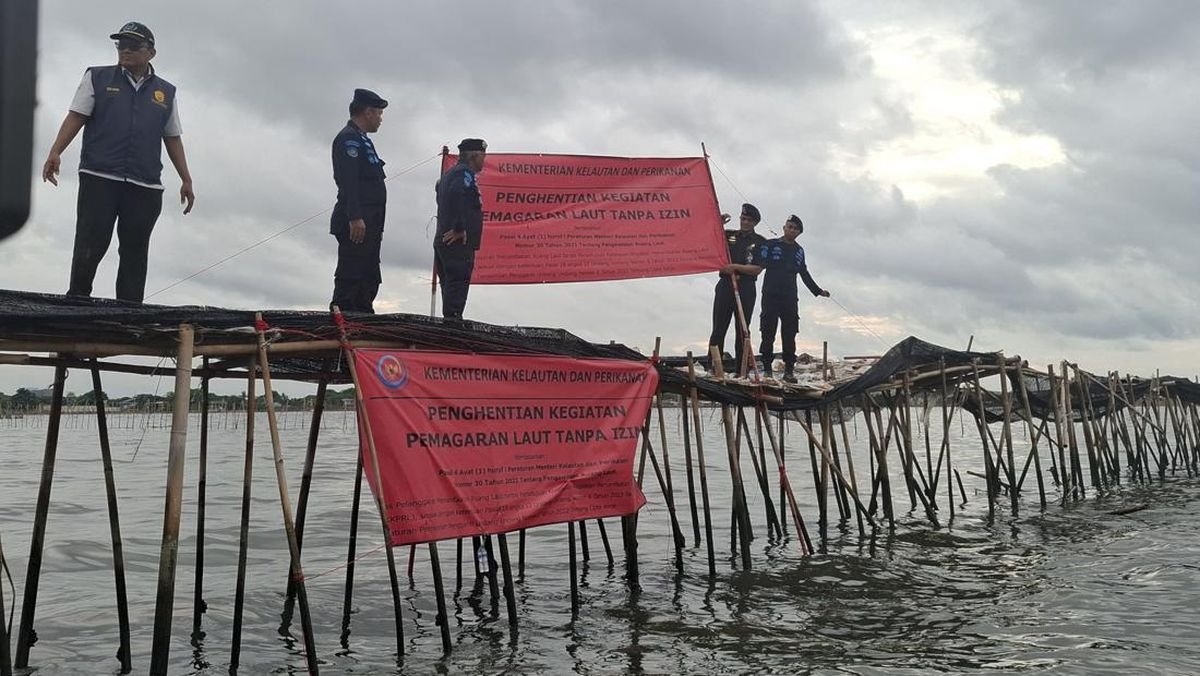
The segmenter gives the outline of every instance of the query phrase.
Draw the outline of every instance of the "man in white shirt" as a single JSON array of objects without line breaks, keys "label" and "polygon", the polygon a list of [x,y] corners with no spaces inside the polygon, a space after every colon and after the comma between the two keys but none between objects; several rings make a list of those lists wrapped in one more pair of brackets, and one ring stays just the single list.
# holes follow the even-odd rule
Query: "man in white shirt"
[{"label": "man in white shirt", "polygon": [[119,264],[116,286],[116,298],[140,303],[144,296],[150,234],[162,209],[161,152],[163,145],[181,180],[180,195],[185,214],[190,212],[195,200],[182,140],[174,85],[158,76],[149,62],[156,54],[154,35],[143,23],[128,22],[112,35],[119,56],[117,65],[88,67],[42,169],[42,179],[56,185],[62,154],[82,128],[84,135],[81,156],[76,229],[68,295],[90,296],[97,267],[107,251],[115,228],[119,241]]}]

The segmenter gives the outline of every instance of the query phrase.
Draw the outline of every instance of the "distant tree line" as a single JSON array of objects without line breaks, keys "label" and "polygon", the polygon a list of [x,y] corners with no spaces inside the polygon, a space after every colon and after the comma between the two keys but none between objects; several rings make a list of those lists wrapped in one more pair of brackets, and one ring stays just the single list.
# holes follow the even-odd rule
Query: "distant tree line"
[{"label": "distant tree line", "polygon": [[[169,410],[173,407],[174,391],[158,394],[143,393],[125,397],[114,398],[101,391],[92,390],[78,395],[72,392],[64,393],[63,403],[65,407],[94,407],[98,396],[102,397],[107,409],[113,412],[130,411]],[[28,388],[20,388],[10,395],[0,391],[0,411],[36,412],[50,405],[52,400],[51,390],[32,390]],[[246,410],[246,394],[221,395],[209,393],[209,410]],[[277,409],[282,408],[293,410],[311,409],[315,404],[316,396],[292,397],[273,390],[273,400]],[[347,405],[342,402],[353,402],[355,398],[354,387],[339,390],[328,389],[326,395],[326,408],[340,409]],[[202,391],[198,387],[190,391],[190,411],[197,412],[201,409]],[[258,395],[255,400],[255,410],[266,411],[265,395]]]}]

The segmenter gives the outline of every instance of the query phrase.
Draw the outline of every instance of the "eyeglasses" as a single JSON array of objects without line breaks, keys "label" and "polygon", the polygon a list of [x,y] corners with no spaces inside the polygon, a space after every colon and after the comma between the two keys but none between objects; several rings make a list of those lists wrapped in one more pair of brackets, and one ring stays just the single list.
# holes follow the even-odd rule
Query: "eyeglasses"
[{"label": "eyeglasses", "polygon": [[149,48],[150,44],[144,41],[128,39],[121,39],[114,42],[115,47],[119,51],[138,51]]}]

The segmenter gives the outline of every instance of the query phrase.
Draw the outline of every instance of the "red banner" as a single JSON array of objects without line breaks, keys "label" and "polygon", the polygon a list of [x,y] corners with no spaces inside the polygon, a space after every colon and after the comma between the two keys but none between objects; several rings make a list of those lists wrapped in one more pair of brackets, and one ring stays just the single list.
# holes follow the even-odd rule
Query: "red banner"
[{"label": "red banner", "polygon": [[393,546],[515,530],[552,523],[631,514],[646,502],[632,474],[633,458],[659,377],[651,364],[613,360],[377,350],[355,350],[355,362],[379,463],[382,488],[377,484],[365,435],[360,434],[364,466],[371,488],[383,497]]},{"label": "red banner", "polygon": [[[531,154],[488,154],[483,172],[477,178],[483,200],[484,232],[471,281],[475,284],[504,284],[597,281],[681,275],[714,271],[730,261],[708,165],[704,158],[634,158]],[[444,157],[443,172],[457,161],[456,154]]]}]

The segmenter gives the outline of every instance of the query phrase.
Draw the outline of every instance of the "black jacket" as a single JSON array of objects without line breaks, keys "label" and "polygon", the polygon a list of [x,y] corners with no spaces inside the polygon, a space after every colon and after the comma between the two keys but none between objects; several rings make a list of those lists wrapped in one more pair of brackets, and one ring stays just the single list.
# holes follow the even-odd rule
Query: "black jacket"
[{"label": "black jacket", "polygon": [[338,190],[334,214],[331,224],[331,231],[335,233],[341,228],[347,227],[348,221],[364,218],[364,208],[385,205],[387,196],[385,182],[384,161],[379,158],[369,137],[351,121],[337,134],[332,143],[332,161],[334,177]]},{"label": "black jacket", "polygon": [[780,238],[767,241],[758,247],[753,263],[764,268],[762,290],[763,296],[794,300],[798,298],[796,279],[798,274],[814,297],[820,295],[823,291],[815,282],[807,269],[804,251],[800,245]]},{"label": "black jacket", "polygon": [[466,233],[466,243],[456,242],[450,247],[466,246],[477,251],[480,247],[483,227],[482,201],[475,174],[465,162],[461,160],[443,174],[436,187],[437,203],[437,229],[434,241],[435,248],[448,246],[442,243],[443,234],[452,231]]}]

